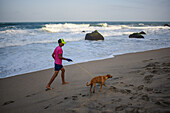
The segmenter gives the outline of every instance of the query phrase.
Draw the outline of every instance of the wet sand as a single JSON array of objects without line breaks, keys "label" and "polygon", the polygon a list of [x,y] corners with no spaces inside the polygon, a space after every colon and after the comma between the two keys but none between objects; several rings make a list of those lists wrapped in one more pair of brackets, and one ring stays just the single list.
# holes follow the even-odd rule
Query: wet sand
[{"label": "wet sand", "polygon": [[[122,113],[166,113],[170,112],[170,48],[166,48],[162,49],[143,52],[133,53],[123,55],[119,55],[113,58],[102,60],[94,61],[83,63],[65,66],[66,74],[66,80],[70,83],[62,86],[61,81],[61,76],[59,72],[59,74],[51,86],[53,90],[46,91],[45,88],[51,77],[53,73],[53,69],[49,69],[16,76],[3,79],[0,79],[0,113],[81,113]],[[93,77],[80,68],[79,65],[87,70],[93,75],[97,76],[102,75],[111,74],[114,78],[109,79],[105,82],[108,87],[103,87],[101,93],[99,90],[100,85],[96,85],[96,93],[90,93],[89,89],[91,88],[86,86],[86,82],[90,82]]]}]

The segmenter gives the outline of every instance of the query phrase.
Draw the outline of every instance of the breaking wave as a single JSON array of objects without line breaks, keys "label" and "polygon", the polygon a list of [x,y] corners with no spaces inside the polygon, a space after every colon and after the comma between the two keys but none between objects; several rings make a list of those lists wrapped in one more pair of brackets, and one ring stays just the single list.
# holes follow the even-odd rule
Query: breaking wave
[{"label": "breaking wave", "polygon": [[72,24],[68,23],[70,24],[67,23],[63,24],[47,24],[41,29],[51,33],[62,32],[70,32],[68,31],[75,32],[80,31],[82,29],[86,30],[87,29],[89,25],[87,24]]},{"label": "breaking wave", "polygon": [[95,30],[98,30],[105,38],[110,37],[114,37],[127,35],[127,38],[130,33],[144,31],[149,35],[156,34],[169,34],[169,27],[161,26],[153,26],[142,23],[133,24],[127,25],[122,25],[120,24],[116,25],[105,23],[83,23],[79,24],[69,23],[57,23],[59,24],[53,23],[51,24],[47,23],[47,24],[40,25],[42,24],[38,24],[34,25],[33,23],[32,29],[25,29],[27,28],[31,28],[31,25],[27,24],[22,25],[12,24],[2,24],[0,28],[0,48],[2,48],[12,46],[21,46],[30,44],[45,43],[55,43],[57,42],[59,38],[63,38],[67,41],[71,42],[72,41],[77,41],[84,40],[86,33],[89,33]]}]

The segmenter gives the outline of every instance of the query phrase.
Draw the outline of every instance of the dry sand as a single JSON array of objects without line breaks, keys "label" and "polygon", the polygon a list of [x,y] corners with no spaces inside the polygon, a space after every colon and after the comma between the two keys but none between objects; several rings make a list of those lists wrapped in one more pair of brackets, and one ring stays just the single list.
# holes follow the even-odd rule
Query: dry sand
[{"label": "dry sand", "polygon": [[114,77],[107,80],[106,83],[107,87],[103,87],[101,92],[99,92],[99,86],[96,87],[96,93],[90,93],[89,91],[90,87],[85,86],[86,82],[89,82],[92,77],[84,71],[76,64],[68,66],[65,66],[66,72],[66,81],[69,81],[70,83],[66,85],[61,85],[61,78],[60,73],[53,83],[51,87],[55,89],[49,91],[45,91],[45,87],[49,81],[53,73],[53,69],[44,70],[36,72],[25,74],[3,79],[0,79],[0,113],[166,113],[170,112],[170,48],[166,48],[164,49],[155,50],[144,52],[134,53],[122,55],[117,56],[113,58],[102,60],[88,62],[79,64],[80,65],[91,73],[96,76],[100,75],[104,75],[109,73]]}]

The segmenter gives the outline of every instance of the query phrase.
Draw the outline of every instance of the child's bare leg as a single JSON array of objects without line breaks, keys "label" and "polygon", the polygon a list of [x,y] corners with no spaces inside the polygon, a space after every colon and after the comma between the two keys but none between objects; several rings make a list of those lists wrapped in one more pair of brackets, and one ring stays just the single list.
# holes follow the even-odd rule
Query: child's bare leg
[{"label": "child's bare leg", "polygon": [[61,72],[62,82],[63,86],[64,84],[68,84],[70,82],[65,82],[65,78],[64,77],[65,71],[64,67],[61,68],[62,74]]},{"label": "child's bare leg", "polygon": [[58,75],[59,71],[55,71],[55,72],[47,85],[46,88],[51,90],[52,88],[50,86],[56,77]]}]

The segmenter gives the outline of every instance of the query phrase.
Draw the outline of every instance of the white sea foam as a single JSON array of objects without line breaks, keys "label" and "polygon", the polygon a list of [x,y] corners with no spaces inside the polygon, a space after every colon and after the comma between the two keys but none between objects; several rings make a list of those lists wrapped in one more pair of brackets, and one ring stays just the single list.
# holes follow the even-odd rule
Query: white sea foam
[{"label": "white sea foam", "polygon": [[[42,30],[52,33],[67,32],[78,32],[85,31],[87,32],[95,30],[95,29],[100,30],[110,30],[125,29],[142,29],[144,30],[147,29],[145,30],[150,29],[169,29],[169,27],[163,26],[139,26],[137,27],[125,25],[109,25],[106,23],[100,23],[96,25],[100,25],[104,27],[94,26],[89,26],[89,24],[70,24],[66,23],[64,24],[46,24],[45,27],[42,28]],[[144,24],[139,24],[142,25]]]},{"label": "white sea foam", "polygon": [[41,28],[44,30],[52,33],[61,32],[67,32],[71,31],[74,32],[82,30],[86,30],[87,27],[88,29],[89,24],[70,24],[67,23],[63,24],[46,24],[45,27]]},{"label": "white sea foam", "polygon": [[101,25],[103,27],[108,27],[108,24],[106,23],[100,23],[96,25]]},{"label": "white sea foam", "polygon": [[110,25],[109,27],[107,23],[100,23],[96,25],[100,25],[105,27],[94,26],[90,26],[89,28],[89,24],[69,24],[65,23],[67,24],[46,24],[45,27],[42,28],[42,30],[44,30],[48,32],[54,33],[59,32],[76,32],[87,31],[91,31],[96,29],[101,30],[110,30],[121,29],[121,26],[119,25],[115,26],[117,25]]},{"label": "white sea foam", "polygon": [[142,23],[137,24],[143,26],[145,24]]},{"label": "white sea foam", "polygon": [[10,30],[0,31],[0,34],[25,34],[29,32],[26,30],[16,30],[12,29]]},{"label": "white sea foam", "polygon": [[137,26],[139,27],[134,26],[136,27],[133,26],[121,25],[122,28],[131,29],[170,29],[169,27],[165,26],[139,26],[141,27]]}]

